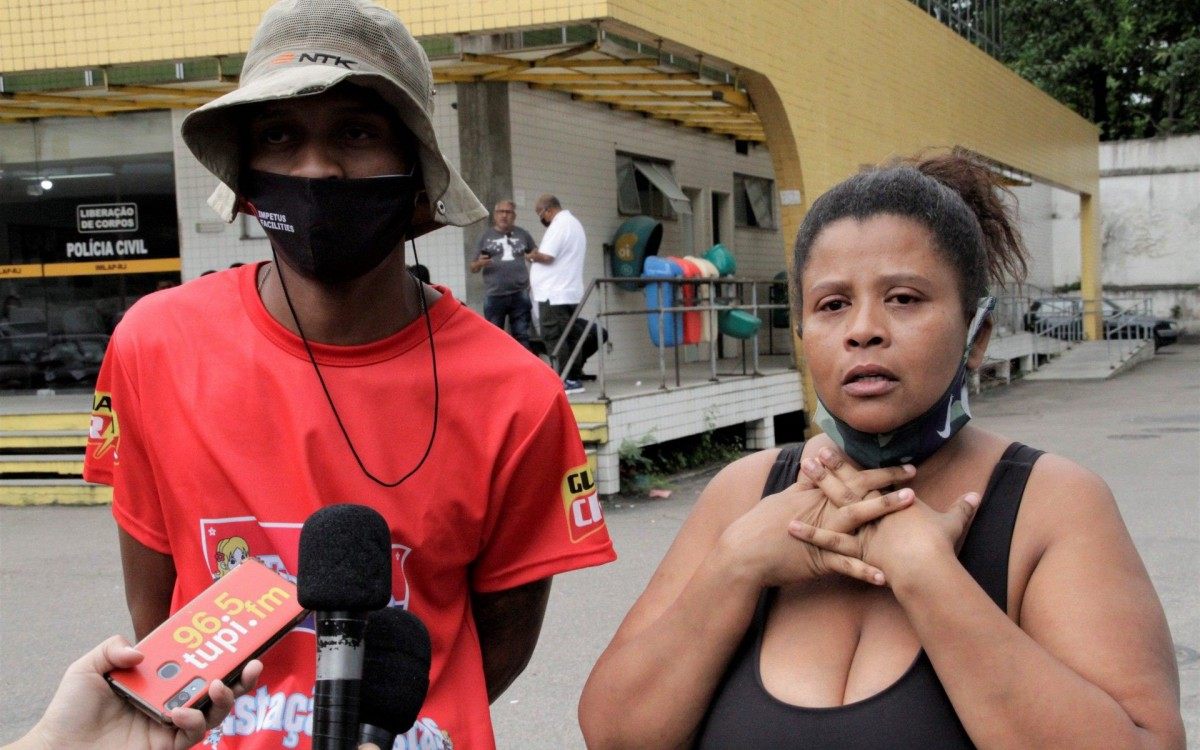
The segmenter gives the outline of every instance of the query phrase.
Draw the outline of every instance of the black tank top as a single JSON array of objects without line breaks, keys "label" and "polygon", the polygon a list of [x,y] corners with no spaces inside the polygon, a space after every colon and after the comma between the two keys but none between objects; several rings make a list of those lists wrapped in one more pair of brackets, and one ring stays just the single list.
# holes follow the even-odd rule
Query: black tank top
[{"label": "black tank top", "polygon": [[[891,687],[863,700],[839,707],[812,708],[789,705],[768,694],[762,683],[759,668],[763,630],[778,589],[763,590],[750,626],[719,684],[698,735],[697,747],[703,750],[729,750],[737,748],[814,748],[846,750],[889,750],[974,748],[923,649],[908,670]],[[1015,442],[1008,447],[992,473],[983,500],[958,556],[964,567],[1002,610],[1007,610],[1009,552],[1016,516],[1031,468],[1041,452]],[[783,449],[771,471],[762,496],[773,494],[795,482],[802,445]]]}]

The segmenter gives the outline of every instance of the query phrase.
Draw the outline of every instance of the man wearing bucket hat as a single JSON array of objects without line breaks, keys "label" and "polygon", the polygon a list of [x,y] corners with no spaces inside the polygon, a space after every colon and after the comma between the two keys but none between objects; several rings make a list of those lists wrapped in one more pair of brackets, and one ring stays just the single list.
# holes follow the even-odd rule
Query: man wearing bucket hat
[{"label": "man wearing bucket hat", "polygon": [[[229,222],[239,211],[256,216],[269,236],[275,261],[223,271],[144,298],[129,311],[112,338],[97,387],[84,476],[113,486],[129,609],[139,638],[219,576],[221,542],[236,536],[248,555],[294,577],[300,526],[319,507],[340,501],[368,505],[384,515],[393,534],[393,605],[407,607],[427,623],[434,647],[429,695],[407,739],[409,747],[493,747],[488,705],[524,667],[533,651],[553,574],[615,559],[570,408],[557,377],[516,342],[454,299],[448,289],[420,283],[406,271],[403,243],[446,224],[466,225],[487,213],[441,152],[431,122],[433,91],[430,66],[421,48],[396,16],[366,0],[285,0],[268,9],[251,44],[238,89],[190,113],[181,127],[185,144],[221,182],[209,203]],[[315,637],[303,624],[267,653],[257,691],[240,699],[221,729],[218,748],[309,747]]]}]

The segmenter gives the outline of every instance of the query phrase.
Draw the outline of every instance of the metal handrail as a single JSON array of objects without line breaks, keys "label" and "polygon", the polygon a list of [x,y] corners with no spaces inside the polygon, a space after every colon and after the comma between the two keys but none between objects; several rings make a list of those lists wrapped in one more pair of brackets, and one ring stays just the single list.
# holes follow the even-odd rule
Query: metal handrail
[{"label": "metal handrail", "polygon": [[[726,310],[745,309],[763,320],[762,310],[791,309],[788,303],[759,303],[757,286],[787,284],[774,278],[599,277],[591,281],[569,320],[563,334],[550,352],[555,360],[587,303],[598,289],[598,312],[588,322],[562,368],[560,379],[573,367],[588,336],[594,336],[597,350],[597,380],[601,399],[607,399],[605,377],[607,348],[600,331],[601,321],[621,316],[658,314],[659,335],[657,348],[661,390],[667,390],[665,313],[703,313],[709,316],[711,329],[715,332],[709,347],[710,380],[717,381],[717,339],[720,335],[717,314]],[[1106,342],[1109,360],[1114,363],[1125,355],[1127,347],[1113,342],[1153,339],[1153,326],[1133,320],[1140,315],[1151,319],[1152,306],[1149,298],[1121,299],[1122,310],[1105,318],[1103,300],[1085,301],[1079,298],[1053,294],[1028,295],[1027,290],[1046,291],[1033,285],[1023,285],[1018,293],[998,295],[993,321],[1014,331],[1026,331],[1035,335],[1034,355],[1049,353],[1038,343],[1043,337],[1080,342],[1084,337],[1084,321],[1088,313],[1100,315],[1102,336]],[[632,283],[639,287],[659,283],[671,284],[673,305],[662,304],[665,295],[659,295],[659,305],[651,309],[609,310],[608,294],[613,285]],[[708,286],[712,292],[692,305],[677,304],[678,291],[683,285]],[[744,375],[760,375],[758,335],[751,339],[751,365],[748,370],[746,361],[746,340],[741,340]],[[1038,315],[1030,307],[1035,300],[1051,300],[1069,305],[1067,311]],[[681,384],[679,344],[674,349],[675,387]],[[722,285],[733,285],[733,296],[717,294]],[[746,296],[750,297],[749,303],[739,301]],[[764,320],[770,332],[771,320]],[[1035,355],[1034,368],[1039,364]]]},{"label": "metal handrail", "polygon": [[[1004,320],[1001,310],[1010,309],[1009,319],[1015,323],[1017,311],[1024,310],[1020,328],[1041,337],[1077,342],[1085,339],[1085,321],[1090,315],[1100,318],[1101,337],[1105,342],[1108,359],[1114,366],[1128,354],[1128,345],[1115,343],[1149,340],[1153,338],[1153,325],[1133,320],[1140,316],[1152,319],[1152,301],[1148,298],[1116,299],[1121,306],[1115,314],[1105,314],[1105,299],[1089,300],[1057,294],[1043,294],[1031,297],[1019,293],[1000,297],[997,306],[997,321]],[[1039,311],[1030,309],[1034,301],[1043,303]],[[1056,309],[1046,310],[1047,300]]]},{"label": "metal handrail", "polygon": [[[760,310],[791,309],[788,303],[759,303],[757,286],[761,284],[776,285],[787,283],[779,280],[741,277],[701,278],[667,277],[597,277],[590,282],[580,302],[576,306],[561,336],[549,353],[552,361],[557,361],[557,356],[592,294],[599,288],[599,309],[594,318],[588,321],[583,332],[560,371],[560,379],[565,380],[580,353],[588,335],[594,335],[599,356],[597,367],[597,382],[602,400],[606,399],[605,361],[606,349],[599,327],[600,321],[619,316],[658,314],[659,334],[657,345],[660,375],[660,390],[667,390],[665,330],[665,313],[686,313],[702,312],[709,315],[711,328],[715,333],[709,348],[710,381],[717,382],[716,336],[720,336],[717,313],[729,310],[747,310],[761,319]],[[687,285],[713,287],[707,303],[699,301],[691,305],[662,305],[663,295],[659,295],[659,305],[651,309],[625,310],[608,310],[608,289],[614,285],[631,283],[643,287],[649,284],[662,283],[670,284],[672,288],[671,297],[674,302],[680,286]],[[758,335],[752,337],[752,372],[746,372],[745,343],[743,339],[743,375],[760,376],[759,366]],[[674,348],[675,387],[681,386],[679,348],[677,344]],[[733,285],[737,289],[733,297],[717,296],[718,285]],[[741,288],[750,284],[750,304],[729,301],[741,297]]]}]

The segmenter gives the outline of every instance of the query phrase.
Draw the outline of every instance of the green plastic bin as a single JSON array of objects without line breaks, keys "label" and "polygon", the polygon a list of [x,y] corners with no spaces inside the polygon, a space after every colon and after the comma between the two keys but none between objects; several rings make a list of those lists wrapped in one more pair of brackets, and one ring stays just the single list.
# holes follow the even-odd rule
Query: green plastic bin
[{"label": "green plastic bin", "polygon": [[749,339],[757,335],[762,322],[760,318],[744,310],[728,310],[718,313],[718,324],[720,332],[725,335],[740,339]]},{"label": "green plastic bin", "polygon": [[716,244],[706,252],[704,257],[715,265],[721,276],[731,276],[735,274],[736,270],[736,262],[732,253],[722,244]]}]

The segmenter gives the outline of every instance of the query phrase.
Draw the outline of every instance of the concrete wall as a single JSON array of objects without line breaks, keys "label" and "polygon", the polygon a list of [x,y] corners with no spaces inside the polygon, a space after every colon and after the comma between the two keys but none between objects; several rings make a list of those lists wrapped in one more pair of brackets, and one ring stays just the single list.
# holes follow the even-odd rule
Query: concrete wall
[{"label": "concrete wall", "polygon": [[1103,279],[1108,294],[1150,298],[1158,315],[1169,316],[1177,306],[1182,320],[1200,324],[1200,152],[1200,135],[1107,143],[1100,145],[1101,203],[1103,214]]},{"label": "concrete wall", "polygon": [[1050,280],[1052,287],[1073,284],[1081,280],[1082,260],[1079,249],[1081,244],[1081,204],[1080,197],[1074,193],[1056,188],[1051,188],[1052,244],[1054,258],[1053,273]]},{"label": "concrete wall", "polygon": [[[457,108],[458,142],[461,158],[459,165],[460,174],[488,210],[493,210],[496,202],[510,198],[513,193],[509,85],[503,82],[481,82],[458,87]],[[475,241],[491,220],[484,220],[462,233],[464,242],[461,252],[464,265],[475,259]],[[466,278],[466,299],[481,301],[484,296],[482,273],[467,273]]]},{"label": "concrete wall", "polygon": [[1011,190],[1017,199],[1017,211],[1020,231],[1030,253],[1029,270],[1026,281],[1033,289],[1030,294],[1051,290],[1055,287],[1078,283],[1080,279],[1080,240],[1079,223],[1080,217],[1079,198],[1076,194],[1036,181],[1032,185],[1015,187]]},{"label": "concrete wall", "polygon": [[171,141],[167,124],[170,118],[167,112],[136,112],[105,118],[46,118],[37,122],[37,151],[35,160],[34,145],[34,126],[28,122],[7,124],[0,124],[0,166],[9,163],[24,163],[136,155],[171,152]]},{"label": "concrete wall", "polygon": [[[695,248],[684,249],[681,220],[665,220],[661,255],[697,254],[711,245],[710,204],[713,191],[732,195],[734,172],[773,179],[770,155],[761,145],[744,155],[736,153],[733,141],[591,103],[572,101],[568,95],[513,84],[510,91],[514,194],[520,223],[539,241],[545,232],[532,212],[534,200],[543,192],[553,193],[581,221],[588,235],[588,251],[585,262],[585,284],[594,277],[611,275],[602,247],[626,218],[617,212],[616,152],[635,154],[671,162],[679,186],[701,191],[695,221]],[[732,208],[727,212],[725,243],[736,256],[739,276],[771,276],[785,267],[779,248],[784,244],[779,229],[733,228]],[[608,326],[614,347],[606,365],[613,373],[651,366],[657,361],[644,315],[614,318]],[[645,309],[643,292],[615,291],[608,301],[613,309]]]}]

